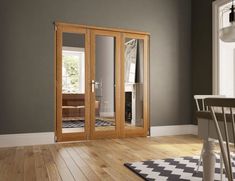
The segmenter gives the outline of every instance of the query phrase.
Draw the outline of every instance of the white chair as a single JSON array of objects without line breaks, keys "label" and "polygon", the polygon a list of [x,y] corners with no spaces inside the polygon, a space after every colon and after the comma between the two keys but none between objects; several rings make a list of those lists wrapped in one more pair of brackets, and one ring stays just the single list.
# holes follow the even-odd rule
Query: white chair
[{"label": "white chair", "polygon": [[[225,98],[225,96],[219,95],[194,95],[194,99],[196,103],[197,112],[198,111],[209,111],[208,105],[207,107],[205,104],[205,99],[208,98]],[[197,166],[196,171],[197,173],[202,162],[202,156],[204,151],[204,147],[202,147],[202,148],[199,160]],[[222,181],[222,176],[223,172],[221,171],[221,179]],[[223,161],[221,158],[221,168],[222,166],[222,161]],[[220,169],[222,170],[223,168]]]},{"label": "white chair", "polygon": [[221,95],[194,95],[194,98],[196,103],[197,111],[207,111],[209,110],[207,105],[206,107],[205,105],[205,99],[208,98],[225,98],[225,96]]},{"label": "white chair", "polygon": [[[233,98],[206,98],[205,101],[205,106],[209,107],[210,112],[215,125],[216,130],[219,141],[219,143],[223,160],[225,168],[225,173],[229,181],[233,181],[233,176],[231,155],[230,148],[231,142],[235,148],[235,123],[234,119],[235,114],[234,110],[235,106],[235,99]],[[221,108],[221,112],[219,114],[215,109]],[[223,124],[223,126],[219,126],[219,122],[218,121]],[[222,138],[224,137],[225,139]]]}]

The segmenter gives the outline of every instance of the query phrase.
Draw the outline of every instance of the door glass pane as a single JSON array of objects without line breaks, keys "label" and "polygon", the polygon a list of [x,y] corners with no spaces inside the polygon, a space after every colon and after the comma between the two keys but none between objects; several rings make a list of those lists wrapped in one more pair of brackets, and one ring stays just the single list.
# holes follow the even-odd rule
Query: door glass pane
[{"label": "door glass pane", "polygon": [[144,41],[140,39],[125,38],[125,73],[124,74],[125,78],[125,128],[131,129],[134,128],[134,129],[143,127],[143,96],[144,74]]},{"label": "door glass pane", "polygon": [[93,82],[95,91],[95,131],[99,131],[114,130],[115,128],[115,72],[115,37],[103,36],[96,36],[95,43],[96,48],[95,51],[95,82]]},{"label": "door glass pane", "polygon": [[67,33],[63,33],[62,59],[62,133],[84,132],[85,122],[85,35],[83,34]]}]

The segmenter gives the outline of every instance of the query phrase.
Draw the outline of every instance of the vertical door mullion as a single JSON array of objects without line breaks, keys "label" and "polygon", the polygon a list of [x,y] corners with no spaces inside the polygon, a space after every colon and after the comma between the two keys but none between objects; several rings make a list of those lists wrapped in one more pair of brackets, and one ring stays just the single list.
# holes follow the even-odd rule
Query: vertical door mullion
[{"label": "vertical door mullion", "polygon": [[88,29],[86,29],[85,50],[85,101],[86,99],[85,104],[85,129],[86,139],[90,139],[90,129],[91,123],[90,124],[91,117],[90,119],[90,114],[91,106],[90,108],[91,96],[91,91],[90,93],[91,87],[90,83],[91,81],[91,63],[90,56],[91,58],[90,51],[91,53],[90,46],[90,30]]},{"label": "vertical door mullion", "polygon": [[116,39],[115,44],[115,79],[115,114],[116,128],[117,136],[120,137],[121,135],[121,129],[120,131],[121,125],[120,126],[121,120],[121,56],[120,52],[121,44],[121,33],[120,33],[115,36]]},{"label": "vertical door mullion", "polygon": [[60,141],[62,138],[62,32],[63,34],[62,29],[60,26],[58,26],[56,32],[56,117],[57,137],[57,141]]},{"label": "vertical door mullion", "polygon": [[91,37],[90,46],[90,76],[91,78],[89,83],[91,87],[90,90],[90,114],[90,121],[89,119],[90,125],[90,132],[89,134],[91,139],[95,138],[93,134],[95,130],[94,113],[94,105],[93,105],[95,101],[95,94],[92,87],[93,86],[95,85],[92,85],[92,80],[94,80],[95,76],[95,34],[93,30],[91,30],[90,33]]}]

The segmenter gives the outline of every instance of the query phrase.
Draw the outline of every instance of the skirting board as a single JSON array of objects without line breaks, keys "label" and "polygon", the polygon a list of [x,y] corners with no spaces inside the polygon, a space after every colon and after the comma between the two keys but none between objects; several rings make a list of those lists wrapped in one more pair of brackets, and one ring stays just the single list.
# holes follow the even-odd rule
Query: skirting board
[{"label": "skirting board", "polygon": [[[43,132],[39,133],[34,133],[14,134],[10,134],[0,135],[0,147],[8,147],[23,146],[36,145],[47,144],[51,144],[55,143],[54,138],[54,132]],[[174,125],[172,126],[152,126],[150,132],[151,136],[166,136],[175,135],[192,134],[197,135],[197,130],[198,130],[196,125]]]},{"label": "skirting board", "polygon": [[198,126],[196,125],[172,125],[170,126],[151,126],[150,131],[150,136],[163,136],[180,135],[190,134],[197,135],[198,133]]},{"label": "skirting board", "polygon": [[0,147],[8,147],[23,146],[34,145],[49,144],[53,144],[54,142],[54,132],[42,132],[40,133],[33,133],[15,134],[10,134],[0,135]]}]

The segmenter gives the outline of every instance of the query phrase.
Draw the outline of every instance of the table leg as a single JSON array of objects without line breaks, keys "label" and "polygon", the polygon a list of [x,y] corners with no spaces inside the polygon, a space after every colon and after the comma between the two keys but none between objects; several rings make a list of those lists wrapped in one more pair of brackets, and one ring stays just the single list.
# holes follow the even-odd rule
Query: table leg
[{"label": "table leg", "polygon": [[215,145],[213,140],[204,140],[204,150],[202,158],[203,158],[203,180],[208,181],[214,181],[215,166],[216,158],[214,151],[214,145]]}]

